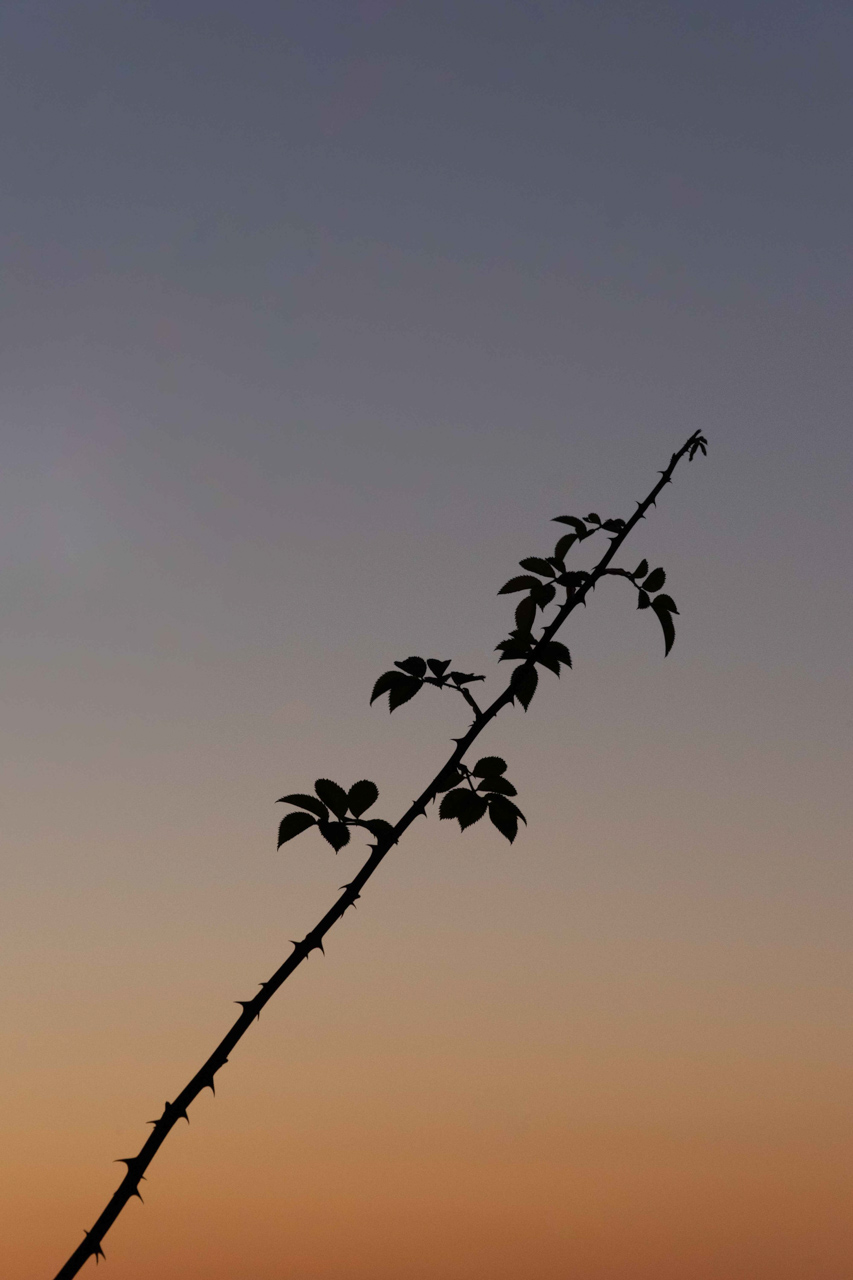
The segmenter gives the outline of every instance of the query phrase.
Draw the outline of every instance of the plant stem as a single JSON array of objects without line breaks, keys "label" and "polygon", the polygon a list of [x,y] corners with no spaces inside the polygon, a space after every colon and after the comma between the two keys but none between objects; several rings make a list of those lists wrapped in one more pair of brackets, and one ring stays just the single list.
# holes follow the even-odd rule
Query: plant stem
[{"label": "plant stem", "polygon": [[[436,799],[442,774],[459,763],[488,724],[514,699],[512,680],[485,711],[479,708],[465,690],[461,691],[475,711],[475,719],[443,766],[384,839],[378,839],[365,863],[323,917],[301,941],[293,943],[293,951],[250,1001],[237,1001],[242,1006],[241,1014],[201,1067],[172,1102],[166,1102],[162,1115],[153,1124],[152,1132],[136,1156],[121,1161],[128,1167],[124,1178],[89,1232],[57,1273],[54,1280],[72,1280],[90,1256],[103,1257],[102,1240],[131,1198],[140,1198],[139,1183],[174,1125],[182,1118],[188,1120],[187,1108],[206,1087],[214,1091],[214,1077],[270,999],[314,949],[323,950],[323,938],[354,903],[382,861],[418,816],[426,814],[426,806]],[[699,437],[698,431],[673,455],[657,484],[611,541],[607,551],[583,583],[570,593],[521,666],[533,667],[543,646],[553,639],[574,609],[581,605],[606,571],[620,547],[671,479],[678,462],[686,455]]]}]

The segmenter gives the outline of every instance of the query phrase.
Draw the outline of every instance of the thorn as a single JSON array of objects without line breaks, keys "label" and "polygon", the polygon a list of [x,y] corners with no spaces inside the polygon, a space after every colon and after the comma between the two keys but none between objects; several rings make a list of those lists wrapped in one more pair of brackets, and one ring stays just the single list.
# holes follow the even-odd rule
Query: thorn
[{"label": "thorn", "polygon": [[145,1203],[137,1187],[132,1190],[131,1195],[136,1197],[140,1199],[141,1203]]},{"label": "thorn", "polygon": [[129,1172],[133,1165],[138,1161],[139,1157],[137,1156],[130,1158],[118,1158],[112,1162],[121,1163],[125,1163]]},{"label": "thorn", "polygon": [[[96,1242],[93,1255],[96,1259],[96,1266],[99,1257],[105,1258],[100,1242]],[[84,1234],[88,1239],[90,1232],[84,1229]]]}]

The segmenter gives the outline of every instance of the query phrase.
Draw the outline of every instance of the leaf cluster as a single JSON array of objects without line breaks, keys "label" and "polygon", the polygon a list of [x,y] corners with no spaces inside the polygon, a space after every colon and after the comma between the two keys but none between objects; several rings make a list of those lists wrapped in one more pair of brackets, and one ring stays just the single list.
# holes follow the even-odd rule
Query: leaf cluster
[{"label": "leaf cluster", "polygon": [[449,687],[459,691],[472,682],[484,680],[485,676],[453,670],[448,672],[450,660],[423,659],[417,656],[413,656],[395,662],[396,670],[389,670],[383,673],[374,684],[370,699],[370,705],[385,693],[389,694],[389,708],[391,712],[412,698],[427,684],[442,688]]},{"label": "leaf cluster", "polygon": [[351,826],[365,827],[376,839],[385,838],[393,829],[390,823],[379,819],[362,820],[362,815],[378,800],[379,790],[371,780],[359,780],[346,790],[331,779],[319,779],[314,783],[315,795],[296,793],[285,795],[278,802],[297,806],[300,811],[287,814],[281,821],[279,828],[278,847],[315,825],[325,840],[337,851],[349,843]]},{"label": "leaf cluster", "polygon": [[488,813],[492,823],[511,844],[516,837],[519,819],[526,823],[526,818],[510,798],[517,795],[516,789],[505,776],[507,765],[499,756],[488,756],[480,759],[471,770],[461,764],[444,771],[436,790],[445,792],[439,807],[440,819],[457,819],[462,831],[474,824]]},{"label": "leaf cluster", "polygon": [[665,569],[658,567],[649,572],[648,563],[644,558],[633,573],[626,575],[633,580],[638,590],[638,609],[651,608],[659,620],[665,640],[665,656],[669,654],[675,639],[675,631],[672,615],[679,612],[672,597],[660,591],[666,581]]}]

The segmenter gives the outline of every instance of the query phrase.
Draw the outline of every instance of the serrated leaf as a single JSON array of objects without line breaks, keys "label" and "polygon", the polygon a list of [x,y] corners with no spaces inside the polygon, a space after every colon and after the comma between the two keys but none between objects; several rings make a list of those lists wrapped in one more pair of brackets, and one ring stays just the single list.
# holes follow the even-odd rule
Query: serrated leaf
[{"label": "serrated leaf", "polygon": [[332,812],[337,818],[343,819],[347,812],[348,804],[348,794],[340,785],[328,779],[321,778],[315,781],[315,790],[320,799]]},{"label": "serrated leaf", "polygon": [[640,563],[637,568],[631,576],[635,578],[644,577],[649,571],[648,561],[644,558]]},{"label": "serrated leaf", "polygon": [[412,656],[400,661],[394,661],[396,666],[411,676],[422,677],[426,674],[427,663],[421,658],[416,656]]},{"label": "serrated leaf", "polygon": [[476,777],[490,777],[504,774],[507,768],[507,764],[502,758],[495,756],[486,756],[477,761],[471,772]]},{"label": "serrated leaf", "polygon": [[515,670],[511,679],[511,687],[514,698],[527,710],[534,695],[538,684],[538,674],[534,666],[525,664]]},{"label": "serrated leaf", "polygon": [[589,576],[583,571],[570,571],[560,575],[557,579],[557,585],[565,586],[568,590],[573,591],[577,589],[585,580]]},{"label": "serrated leaf", "polygon": [[667,656],[671,649],[674,642],[675,634],[674,625],[670,611],[664,607],[662,608],[658,607],[658,601],[656,598],[652,603],[652,607],[658,618],[663,631],[665,642],[665,656]]},{"label": "serrated leaf", "polygon": [[388,691],[403,678],[399,671],[388,670],[381,675],[377,680],[374,685],[370,700],[370,705],[379,697]]},{"label": "serrated leaf", "polygon": [[665,570],[659,567],[651,572],[642,584],[644,590],[650,593],[654,593],[660,590],[664,585],[666,578]]},{"label": "serrated leaf", "polygon": [[289,803],[308,810],[323,820],[328,820],[329,814],[326,805],[314,797],[299,793],[282,796],[278,802]]},{"label": "serrated leaf", "polygon": [[664,609],[672,613],[678,614],[678,610],[675,603],[669,595],[662,593],[656,597],[655,603],[655,607]]},{"label": "serrated leaf", "polygon": [[566,534],[560,537],[556,544],[554,556],[562,562],[571,547],[577,539],[577,534]]},{"label": "serrated leaf", "polygon": [[571,516],[559,516],[552,519],[553,521],[563,523],[574,528],[577,537],[581,539],[587,536],[587,532],[585,524],[580,518]]},{"label": "serrated leaf", "polygon": [[443,797],[439,806],[439,814],[441,820],[458,818],[467,803],[465,797],[472,793],[466,788],[458,788],[447,792]]},{"label": "serrated leaf", "polygon": [[625,521],[618,518],[611,518],[602,523],[602,529],[616,533],[621,532],[625,525]]},{"label": "serrated leaf", "polygon": [[440,818],[445,819],[454,818],[459,821],[462,830],[472,825],[485,815],[488,803],[485,798],[466,788],[449,791],[442,799],[439,810]]},{"label": "serrated leaf", "polygon": [[400,675],[400,681],[389,691],[389,708],[391,712],[412,698],[423,687],[421,681],[415,677]]},{"label": "serrated leaf", "polygon": [[638,592],[638,609],[644,609],[649,607],[650,603],[650,599],[648,595],[644,590],[640,589]]},{"label": "serrated leaf", "polygon": [[377,840],[384,840],[388,838],[393,831],[393,825],[385,820],[377,819],[366,820],[364,825]]},{"label": "serrated leaf", "polygon": [[540,651],[535,660],[538,664],[543,666],[550,670],[559,677],[560,675],[560,663],[556,656],[549,652],[547,646]]},{"label": "serrated leaf", "polygon": [[527,596],[517,606],[515,612],[515,619],[517,630],[524,632],[529,632],[532,628],[535,621],[537,608],[536,604],[531,596]]},{"label": "serrated leaf", "polygon": [[561,642],[553,639],[546,644],[545,649],[556,657],[558,661],[570,668],[572,667],[572,661],[570,652],[567,646]]},{"label": "serrated leaf", "polygon": [[484,675],[477,675],[470,673],[464,673],[457,671],[451,671],[450,676],[454,683],[458,687],[473,682],[486,680]]},{"label": "serrated leaf", "polygon": [[436,677],[441,678],[450,665],[450,660],[442,660],[428,659],[427,664],[432,672]]},{"label": "serrated leaf", "polygon": [[585,519],[587,523],[592,523],[597,525],[601,525],[601,520],[599,515],[594,512],[590,512]]},{"label": "serrated leaf", "polygon": [[320,831],[324,838],[337,852],[350,842],[350,831],[348,827],[342,823],[326,823],[320,822],[318,825]]},{"label": "serrated leaf", "polygon": [[283,818],[279,826],[277,847],[279,848],[286,842],[294,838],[302,832],[315,824],[315,818],[306,813],[290,813]]},{"label": "serrated leaf", "polygon": [[538,557],[527,557],[519,562],[521,567],[540,576],[550,578],[554,577],[554,569],[545,559]]},{"label": "serrated leaf", "polygon": [[556,592],[556,586],[550,583],[545,584],[539,584],[538,587],[531,591],[531,597],[539,608],[544,608],[554,599]]},{"label": "serrated leaf", "polygon": [[530,588],[540,585],[537,578],[527,575],[520,575],[510,579],[499,591],[497,594],[507,594],[519,591],[532,589]]},{"label": "serrated leaf", "polygon": [[470,801],[465,811],[458,816],[460,827],[463,831],[480,820],[487,813],[488,803],[485,797],[480,796],[472,792],[468,792]]},{"label": "serrated leaf", "polygon": [[526,819],[517,806],[503,796],[495,795],[490,798],[488,803],[490,820],[500,833],[512,843],[517,835],[519,818],[526,823]]},{"label": "serrated leaf", "polygon": [[506,778],[497,776],[489,776],[479,783],[477,788],[479,792],[494,793],[499,793],[506,796],[513,796],[517,795],[517,789]]},{"label": "serrated leaf", "polygon": [[350,787],[347,797],[348,808],[354,817],[359,817],[377,801],[379,793],[378,788],[371,780],[359,780]]},{"label": "serrated leaf", "polygon": [[499,661],[510,660],[517,660],[525,658],[529,651],[529,646],[516,641],[506,641],[495,647],[502,651]]}]

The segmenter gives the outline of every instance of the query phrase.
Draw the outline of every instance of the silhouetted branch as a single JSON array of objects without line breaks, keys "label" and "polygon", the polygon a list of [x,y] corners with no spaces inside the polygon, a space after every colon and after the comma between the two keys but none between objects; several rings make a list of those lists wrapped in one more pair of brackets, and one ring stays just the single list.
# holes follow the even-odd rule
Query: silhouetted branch
[{"label": "silhouetted branch", "polygon": [[[515,612],[519,626],[501,646],[502,658],[520,661],[505,688],[486,709],[481,709],[465,685],[484,677],[455,672],[445,675],[449,663],[410,658],[396,664],[400,671],[385,673],[376,684],[371,700],[388,691],[391,709],[412,697],[425,682],[460,691],[474,713],[474,720],[440,770],[394,825],[359,818],[377,794],[373,783],[361,782],[349,791],[350,799],[358,787],[372,789],[372,798],[350,807],[355,817],[346,818],[347,792],[325,779],[317,784],[319,799],[305,796],[283,797],[309,811],[296,823],[300,832],[319,820],[307,815],[334,812],[336,823],[319,818],[320,831],[336,849],[349,840],[349,825],[378,831],[368,859],[317,924],[299,941],[293,942],[292,952],[252,998],[238,1001],[240,1016],[193,1077],[153,1122],[151,1132],[137,1155],[125,1159],[126,1173],[100,1216],[56,1276],[56,1280],[72,1280],[89,1257],[103,1258],[102,1241],[130,1199],[139,1196],[139,1183],[174,1125],[181,1119],[189,1121],[188,1108],[205,1088],[215,1092],[215,1077],[256,1018],[286,980],[314,950],[323,950],[324,937],[354,904],[379,865],[412,824],[444,790],[441,817],[456,817],[464,830],[488,810],[495,825],[511,841],[522,813],[506,798],[516,791],[503,777],[506,766],[498,757],[486,757],[472,771],[463,765],[463,758],[483,731],[504,707],[517,700],[527,709],[537,686],[537,663],[559,672],[560,664],[571,665],[567,650],[554,639],[572,612],[584,602],[604,575],[628,577],[661,620],[668,654],[674,634],[670,615],[676,608],[668,596],[649,597],[664,584],[664,570],[649,571],[645,560],[634,574],[611,566],[614,556],[669,482],[681,458],[705,451],[705,440],[697,431],[672,456],[659,481],[629,519],[603,521],[594,513],[585,518],[556,517],[575,531],[562,537],[555,555],[546,560],[532,557],[520,564],[537,576],[513,578],[501,592],[527,590],[529,594]],[[607,549],[592,571],[570,573],[564,569],[565,550],[601,529],[612,534]],[[536,612],[553,602],[557,586],[565,587],[565,599],[537,639],[531,634]],[[462,792],[447,789],[454,786],[463,779],[469,786]],[[279,840],[297,835],[295,828]],[[468,800],[452,801],[462,793]]]}]

